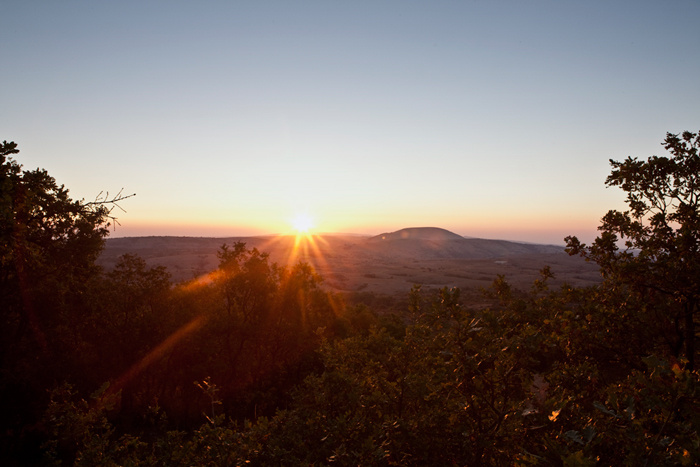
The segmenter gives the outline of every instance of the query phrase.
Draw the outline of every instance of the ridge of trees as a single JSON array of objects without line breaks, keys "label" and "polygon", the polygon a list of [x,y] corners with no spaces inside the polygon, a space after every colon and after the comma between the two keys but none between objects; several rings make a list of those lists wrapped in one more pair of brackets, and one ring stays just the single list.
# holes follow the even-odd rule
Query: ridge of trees
[{"label": "ridge of trees", "polygon": [[349,305],[322,287],[323,279],[306,263],[283,266],[271,262],[267,254],[240,242],[220,247],[218,270],[200,280],[174,285],[164,267],[150,267],[138,256],[125,254],[111,272],[94,265],[108,231],[113,206],[126,197],[101,197],[94,202],[76,201],[43,170],[25,171],[11,157],[18,153],[16,144],[5,142],[0,147],[0,380],[0,460],[7,465],[695,465],[700,458],[697,338],[699,168],[697,133],[668,134],[663,145],[672,156],[614,161],[606,184],[624,189],[629,211],[611,211],[603,218],[600,236],[590,246],[568,236],[567,249],[599,264],[605,281],[597,287],[549,289],[552,272],[545,266],[529,291],[514,290],[502,275],[483,293],[489,305],[473,306],[464,291],[446,288],[432,294],[412,288],[404,314],[377,313],[369,304]]}]

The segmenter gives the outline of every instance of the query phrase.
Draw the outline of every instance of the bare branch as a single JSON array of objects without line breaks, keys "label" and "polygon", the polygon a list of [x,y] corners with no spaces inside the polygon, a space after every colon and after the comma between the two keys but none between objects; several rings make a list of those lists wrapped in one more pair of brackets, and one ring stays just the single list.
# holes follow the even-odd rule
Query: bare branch
[{"label": "bare branch", "polygon": [[110,199],[109,196],[109,192],[101,192],[96,196],[95,201],[84,203],[84,206],[92,206],[107,205],[111,204],[116,206],[123,210],[124,209],[117,205],[118,202],[132,197],[136,195],[135,193],[128,195],[122,195],[123,187],[115,196]]},{"label": "bare branch", "polygon": [[123,195],[123,187],[117,194],[110,198],[109,192],[105,192],[101,191],[96,197],[94,201],[83,203],[83,207],[90,209],[104,209],[105,217],[113,222],[115,227],[120,224],[116,216],[111,214],[115,207],[124,212],[124,213],[128,212],[118,203],[126,199],[136,196],[136,194]]}]

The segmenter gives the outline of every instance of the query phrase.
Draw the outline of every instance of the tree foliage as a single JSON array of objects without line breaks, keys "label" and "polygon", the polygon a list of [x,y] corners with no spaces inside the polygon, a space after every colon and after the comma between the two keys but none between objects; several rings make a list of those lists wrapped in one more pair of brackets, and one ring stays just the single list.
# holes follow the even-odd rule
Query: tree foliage
[{"label": "tree foliage", "polygon": [[[479,301],[457,289],[411,290],[407,298],[389,304],[366,297],[351,307],[323,287],[323,279],[309,264],[278,265],[265,253],[239,242],[220,247],[218,268],[203,278],[173,285],[166,270],[134,255],[123,255],[113,269],[107,272],[94,265],[111,216],[105,203],[76,202],[43,171],[24,172],[9,156],[17,153],[15,143],[2,143],[2,256],[0,285],[3,296],[0,389],[3,414],[0,451],[2,464],[100,465],[695,465],[700,457],[698,375],[688,343],[697,304],[697,134],[667,135],[666,145],[673,157],[615,162],[607,185],[621,187],[628,195],[629,211],[606,214],[599,238],[589,247],[570,236],[568,249],[600,264],[605,281],[598,287],[550,289],[551,270],[545,266],[529,291],[516,290],[500,275]],[[402,315],[389,315],[398,302],[405,305]]]},{"label": "tree foliage", "polygon": [[19,152],[15,143],[4,141],[0,146],[0,304],[0,370],[2,374],[0,385],[0,397],[6,410],[2,429],[13,429],[26,416],[16,408],[38,410],[36,399],[45,400],[42,386],[63,377],[68,368],[55,360],[54,356],[61,353],[73,332],[71,327],[80,320],[78,311],[87,291],[87,284],[97,270],[94,263],[101,250],[108,228],[111,203],[109,199],[90,203],[72,200],[66,188],[59,184],[44,169],[26,170],[11,157]]},{"label": "tree foliage", "polygon": [[667,134],[663,145],[671,156],[652,156],[645,160],[630,157],[621,162],[611,160],[612,172],[606,181],[607,185],[621,188],[625,192],[628,210],[621,212],[613,209],[605,215],[599,228],[601,234],[590,247],[580,243],[576,237],[567,237],[570,254],[579,254],[598,263],[609,287],[618,295],[630,295],[635,308],[630,314],[637,314],[634,320],[649,329],[661,329],[663,337],[675,356],[684,355],[689,368],[694,369],[696,356],[696,332],[695,322],[700,296],[700,154],[700,137],[699,133],[685,132],[681,135]]}]

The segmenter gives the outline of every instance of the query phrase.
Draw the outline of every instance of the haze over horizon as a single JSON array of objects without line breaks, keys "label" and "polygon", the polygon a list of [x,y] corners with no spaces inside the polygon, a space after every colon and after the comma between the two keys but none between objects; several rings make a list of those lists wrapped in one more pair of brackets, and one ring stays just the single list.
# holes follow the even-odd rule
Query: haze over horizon
[{"label": "haze over horizon", "polygon": [[[116,235],[111,235],[107,238],[121,239],[138,238],[161,237],[200,238],[219,238],[223,239],[232,238],[238,239],[253,238],[292,237],[297,237],[297,241],[303,241],[304,237],[313,243],[317,242],[316,238],[321,237],[335,236],[342,237],[354,237],[371,239],[386,234],[398,234],[408,230],[419,230],[423,229],[428,230],[442,230],[446,233],[455,235],[464,239],[494,240],[498,241],[503,240],[516,243],[525,243],[546,244],[563,246],[565,242],[532,242],[524,240],[499,238],[474,237],[468,235],[464,235],[434,226],[413,226],[390,231],[358,233],[354,232],[324,232],[313,230],[302,232],[289,231],[283,232],[257,233],[243,234],[227,233],[220,235],[198,235],[195,230],[192,234],[174,234],[165,232],[161,234],[153,233],[149,230],[146,234]],[[423,238],[423,240],[431,240],[428,238]]]},{"label": "haze over horizon", "polygon": [[1,89],[0,140],[16,141],[21,152],[16,159],[27,169],[44,168],[77,199],[91,200],[103,191],[138,194],[120,205],[128,212],[115,211],[120,223],[111,236],[173,235],[222,237],[289,233],[301,215],[311,220],[315,231],[374,235],[407,227],[434,226],[465,236],[558,244],[569,234],[589,243],[607,210],[624,208],[622,192],[604,187],[610,160],[666,154],[661,144],[666,133],[700,130],[700,95],[697,91],[700,62],[700,2],[556,2],[552,1],[438,2],[211,1],[205,2],[25,2],[8,0],[0,8],[6,23],[0,30],[0,57],[6,66]]}]

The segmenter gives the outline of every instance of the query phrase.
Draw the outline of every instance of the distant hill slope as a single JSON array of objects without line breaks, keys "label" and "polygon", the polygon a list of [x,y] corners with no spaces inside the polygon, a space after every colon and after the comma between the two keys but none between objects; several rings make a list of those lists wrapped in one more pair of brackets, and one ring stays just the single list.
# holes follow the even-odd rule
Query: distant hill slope
[{"label": "distant hill slope", "polygon": [[558,246],[522,243],[500,240],[495,240],[472,238],[466,238],[444,229],[431,227],[403,229],[369,238],[366,243],[367,248],[382,256],[399,256],[417,259],[482,259],[503,257],[519,255],[546,254],[560,253],[564,252],[564,248]]},{"label": "distant hill slope", "polygon": [[464,237],[444,229],[433,227],[414,227],[412,228],[406,228],[393,232],[387,233],[383,233],[369,239],[370,241],[393,240],[407,240],[405,239],[416,240],[440,241],[464,239]]}]

